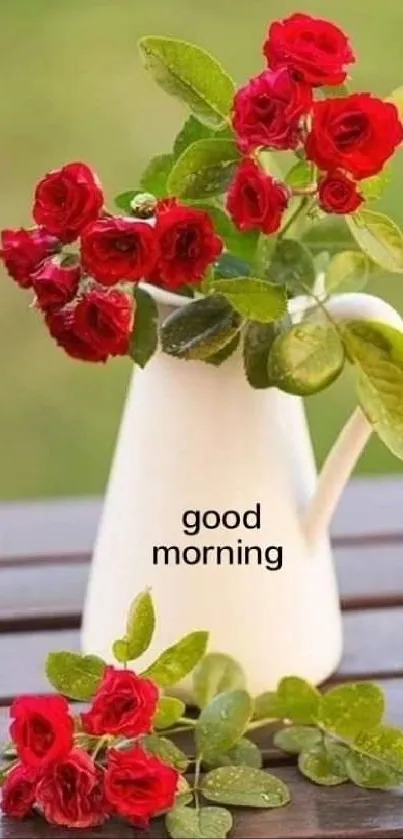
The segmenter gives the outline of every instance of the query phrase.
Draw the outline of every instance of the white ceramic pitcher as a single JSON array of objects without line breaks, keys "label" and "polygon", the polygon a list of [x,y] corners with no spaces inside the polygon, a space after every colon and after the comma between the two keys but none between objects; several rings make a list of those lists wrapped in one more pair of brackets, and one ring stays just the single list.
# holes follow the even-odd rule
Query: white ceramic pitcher
[{"label": "white ceramic pitcher", "polygon": [[[150,586],[156,603],[158,623],[155,639],[142,666],[185,634],[196,629],[210,630],[209,649],[229,653],[244,665],[252,694],[273,688],[282,676],[293,673],[319,684],[336,669],[342,650],[341,616],[333,560],[326,530],[339,496],[372,430],[360,409],[356,411],[337,441],[318,480],[302,400],[273,389],[256,391],[247,384],[239,354],[234,356],[218,368],[203,362],[186,362],[158,353],[143,371],[136,370],[127,399],[92,564],[84,615],[82,642],[84,651],[112,660],[111,643],[124,633],[127,607],[136,594]],[[347,294],[333,298],[326,304],[334,320],[371,319],[402,329],[402,319],[387,303],[369,295]],[[252,511],[260,503],[261,528],[201,529],[197,536],[184,534],[183,516],[186,511]],[[229,545],[236,551],[241,545],[252,546],[282,548],[282,569],[271,570],[251,558],[249,564],[216,563],[215,547]],[[206,564],[186,564],[181,557],[188,545],[211,546]],[[157,565],[153,564],[154,546],[177,546],[181,555],[177,565],[173,550],[166,566],[160,551]],[[306,301],[302,297],[292,301],[294,319],[298,319]],[[180,693],[190,699],[189,680]],[[174,296],[178,306],[188,301]],[[212,513],[206,522],[215,522]],[[281,555],[273,549],[272,558]],[[250,515],[247,524],[257,519]]]}]

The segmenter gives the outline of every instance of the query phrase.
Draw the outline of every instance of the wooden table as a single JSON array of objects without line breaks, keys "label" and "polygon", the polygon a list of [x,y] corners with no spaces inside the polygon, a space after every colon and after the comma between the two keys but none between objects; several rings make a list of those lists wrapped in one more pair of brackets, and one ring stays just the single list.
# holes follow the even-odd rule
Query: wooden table
[{"label": "wooden table", "polygon": [[[19,693],[46,693],[49,689],[42,673],[47,651],[61,649],[78,650],[80,617],[94,536],[100,513],[100,503],[98,499],[0,504],[0,707],[0,741],[6,740],[7,706]],[[389,722],[403,727],[403,480],[399,479],[354,480],[346,491],[334,522],[333,536],[344,615],[345,653],[338,672],[333,680],[377,679],[386,692]],[[256,739],[263,748],[265,765],[290,784],[293,802],[284,809],[273,811],[238,811],[232,838],[249,837],[256,839],[306,839],[403,837],[403,796],[401,792],[371,792],[348,785],[328,789],[310,784],[298,774],[292,758],[278,752],[272,747],[270,734],[256,734]],[[0,821],[0,839],[65,839],[71,837],[118,839],[140,835],[130,827],[111,821],[102,828],[73,832],[49,827],[37,818],[23,823],[4,819]],[[155,822],[147,836],[165,837],[162,823]]]}]

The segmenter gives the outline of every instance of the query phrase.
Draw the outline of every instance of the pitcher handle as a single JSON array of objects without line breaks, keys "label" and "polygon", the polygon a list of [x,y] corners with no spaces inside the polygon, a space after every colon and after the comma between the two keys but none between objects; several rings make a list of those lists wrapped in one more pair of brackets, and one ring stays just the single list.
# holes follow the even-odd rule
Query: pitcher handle
[{"label": "pitcher handle", "polygon": [[[314,494],[304,515],[302,525],[305,536],[310,544],[315,544],[326,532],[342,492],[352,472],[372,433],[372,427],[360,408],[357,408],[345,425],[330,452],[322,468]],[[325,305],[332,319],[340,323],[352,320],[367,320],[380,322],[403,332],[403,320],[394,308],[384,301],[372,295],[357,293],[348,293],[329,298]]]}]

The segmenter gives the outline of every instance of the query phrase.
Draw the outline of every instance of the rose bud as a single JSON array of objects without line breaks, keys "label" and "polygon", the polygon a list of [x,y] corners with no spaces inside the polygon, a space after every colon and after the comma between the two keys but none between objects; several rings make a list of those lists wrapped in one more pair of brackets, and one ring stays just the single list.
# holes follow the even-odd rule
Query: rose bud
[{"label": "rose bud", "polygon": [[103,772],[95,766],[88,754],[78,749],[74,749],[63,760],[47,769],[39,778],[36,793],[37,802],[42,811],[45,818],[50,824],[72,828],[79,828],[83,829],[100,825],[104,822],[108,815],[108,810],[104,794],[103,783]]},{"label": "rose bud", "polygon": [[232,120],[240,151],[247,153],[261,147],[284,150],[296,148],[301,138],[301,118],[308,114],[312,106],[312,92],[310,87],[294,78],[285,67],[275,71],[267,70],[252,79],[235,93]]},{"label": "rose bud", "polygon": [[50,310],[45,313],[45,322],[51,336],[62,349],[72,358],[89,362],[105,362],[108,358],[108,353],[92,346],[78,331],[75,319],[74,306],[68,306],[60,310]]},{"label": "rose bud", "polygon": [[57,257],[44,261],[41,265],[32,275],[32,282],[39,307],[43,310],[62,307],[76,296],[81,278],[81,268],[78,260],[74,257],[66,257],[64,258]]},{"label": "rose bud", "polygon": [[18,755],[24,765],[33,769],[38,770],[51,763],[62,759],[72,748],[74,723],[69,714],[69,707],[67,701],[61,696],[40,697],[30,696],[22,696],[15,700],[11,706],[10,713],[12,720],[10,727],[10,734]]},{"label": "rose bud", "polygon": [[134,301],[126,294],[116,290],[109,291],[102,289],[94,289],[83,295],[75,308],[74,315],[76,331],[93,351],[103,355],[119,356],[127,354],[133,325]]},{"label": "rose bud", "polygon": [[33,210],[33,214],[35,221],[64,242],[74,241],[80,234],[86,225],[97,218],[103,206],[104,199],[102,189],[97,177],[87,165],[78,162],[68,164],[61,168],[48,173],[38,184],[35,191]]},{"label": "rose bud", "polygon": [[329,213],[347,214],[356,211],[363,202],[364,199],[358,190],[356,183],[341,171],[335,171],[324,176],[319,182],[318,195],[318,203],[322,210]]},{"label": "rose bud", "polygon": [[17,765],[7,776],[2,788],[2,793],[1,808],[4,814],[11,817],[19,819],[23,819],[30,813],[35,802],[36,782],[36,773],[22,765]]},{"label": "rose bud", "polygon": [[1,232],[1,244],[0,255],[4,262],[9,275],[14,279],[21,288],[30,288],[32,284],[32,274],[44,259],[54,253],[60,248],[60,244],[56,238],[40,228],[22,229],[6,229]]},{"label": "rose bud", "polygon": [[134,737],[150,731],[152,718],[155,712],[159,696],[158,688],[149,680],[137,676],[134,672],[127,670],[118,670],[109,665],[105,670],[102,681],[94,697],[89,712],[81,714],[83,730],[89,734],[99,736],[105,734],[123,735],[129,737]]},{"label": "rose bud", "polygon": [[175,798],[179,777],[179,773],[173,768],[167,765],[157,758],[147,754],[140,746],[136,746],[130,750],[120,751],[111,748],[108,753],[108,761],[105,779],[105,791],[107,800],[117,814],[141,828],[147,827],[150,817],[172,808]]},{"label": "rose bud", "polygon": [[159,253],[158,243],[154,228],[146,222],[120,217],[106,217],[95,222],[87,227],[83,234],[81,241],[82,262],[86,272],[103,285],[111,286],[122,280],[136,282],[143,278],[154,269]]},{"label": "rose bud", "polygon": [[366,93],[359,93],[344,97],[314,102],[312,125],[305,144],[307,157],[321,169],[332,171],[337,168],[345,170],[358,180],[376,175],[383,167],[403,139],[403,128],[396,106]]},{"label": "rose bud", "polygon": [[156,270],[152,275],[147,277],[150,282],[172,291],[183,285],[201,280],[208,266],[216,260],[222,251],[222,240],[216,235],[213,224],[208,212],[181,205],[174,199],[169,199],[159,203],[157,212],[156,233],[158,238],[160,250],[160,256]]},{"label": "rose bud", "polygon": [[227,199],[227,209],[236,227],[240,230],[258,229],[266,234],[274,233],[281,225],[282,217],[289,201],[289,192],[286,186],[263,172],[260,166],[250,159],[246,159],[239,165],[234,179],[229,188]]},{"label": "rose bud", "polygon": [[147,219],[152,218],[155,214],[158,202],[154,195],[147,193],[140,193],[133,198],[130,203],[130,207],[132,215],[140,219]]},{"label": "rose bud", "polygon": [[275,69],[286,67],[299,79],[312,86],[331,85],[339,85],[346,80],[346,65],[354,63],[355,58],[347,37],[344,32],[333,23],[306,14],[296,13],[285,19],[271,23],[263,50],[270,68]]}]

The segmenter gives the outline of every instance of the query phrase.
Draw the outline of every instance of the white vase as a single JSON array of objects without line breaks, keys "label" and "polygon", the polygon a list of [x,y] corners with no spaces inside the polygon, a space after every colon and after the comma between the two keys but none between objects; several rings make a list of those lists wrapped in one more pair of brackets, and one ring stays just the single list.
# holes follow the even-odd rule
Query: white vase
[{"label": "white vase", "polygon": [[[143,665],[190,630],[207,629],[210,633],[209,649],[228,653],[240,661],[247,672],[249,690],[254,694],[273,688],[282,676],[293,673],[319,684],[336,669],[342,650],[341,616],[333,561],[326,528],[340,491],[371,430],[363,415],[357,412],[332,453],[319,486],[302,401],[274,389],[255,391],[246,381],[239,353],[217,368],[203,362],[186,362],[158,353],[143,371],[135,371],[127,399],[92,564],[84,615],[82,642],[84,651],[97,654],[112,662],[111,643],[124,633],[126,609],[136,594],[151,587],[158,614],[157,632]],[[192,535],[198,516],[189,512],[186,518],[190,534],[185,534],[183,518],[186,511],[215,511],[221,515],[230,510],[240,513],[255,510],[260,505],[260,529],[253,512],[234,530],[223,525],[213,529],[217,516],[210,512],[198,534]],[[369,298],[359,295],[347,295],[333,300],[333,317],[348,317]],[[397,324],[395,312],[377,300],[375,318]],[[282,567],[275,570],[266,566],[265,551],[272,546],[268,554],[273,567],[282,559]],[[191,699],[190,680],[180,686],[183,697]],[[157,546],[177,546],[165,558]],[[246,565],[244,547],[256,546]],[[220,565],[216,549],[225,545],[234,550],[222,551]],[[237,524],[234,513],[225,518],[227,525]]]}]

